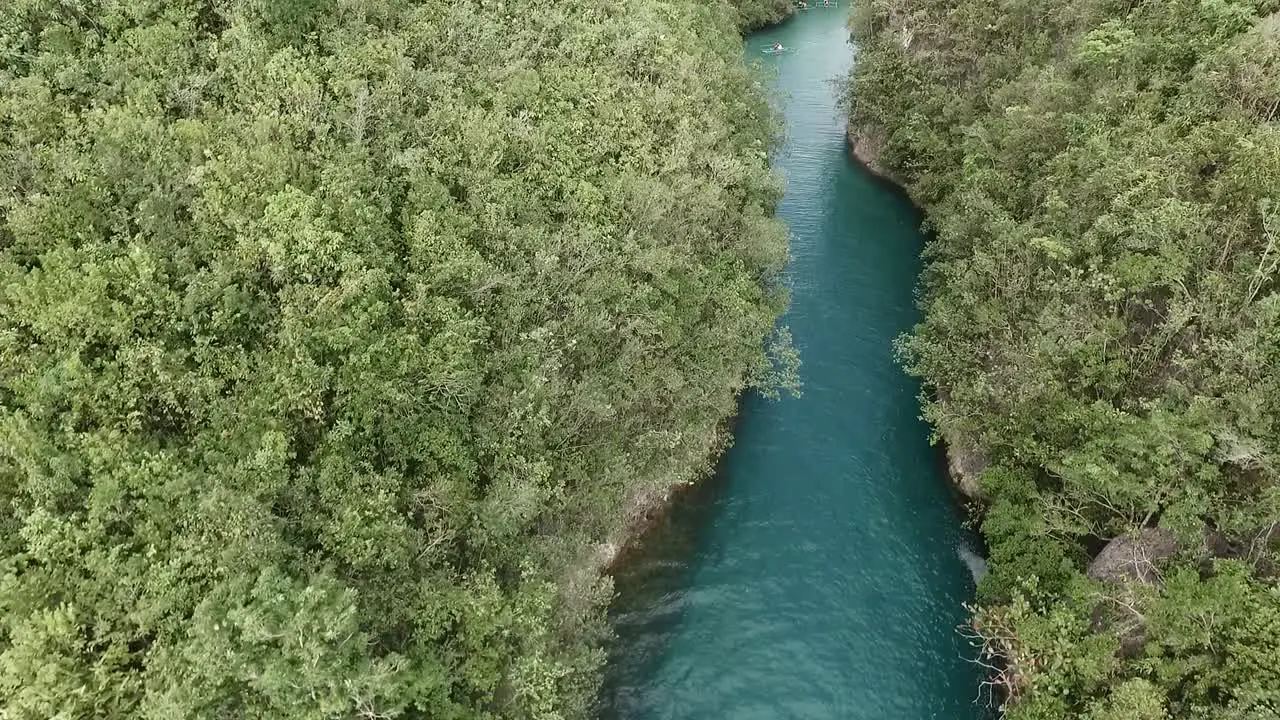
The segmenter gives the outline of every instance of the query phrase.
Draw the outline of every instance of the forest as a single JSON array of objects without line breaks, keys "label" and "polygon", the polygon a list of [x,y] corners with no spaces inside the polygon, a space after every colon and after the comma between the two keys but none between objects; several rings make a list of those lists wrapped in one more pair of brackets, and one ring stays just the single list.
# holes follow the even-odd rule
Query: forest
[{"label": "forest", "polygon": [[771,391],[794,378],[795,353],[773,323],[788,300],[778,278],[787,258],[785,229],[772,216],[782,188],[766,162],[779,128],[758,80],[742,61],[741,29],[779,17],[787,3],[667,0],[575,4],[520,0],[6,0],[0,13],[0,504],[0,714],[7,718],[522,718],[584,718],[599,680],[609,583],[596,572],[631,521],[671,487],[698,479],[726,440],[723,426],[744,386]]},{"label": "forest", "polygon": [[873,140],[875,168],[902,184],[928,214],[930,238],[919,296],[925,319],[899,343],[903,363],[925,383],[925,414],[956,451],[978,459],[977,521],[989,546],[991,571],[981,582],[969,632],[991,673],[989,692],[1009,720],[1261,720],[1280,717],[1280,196],[1280,3],[1275,0],[868,0],[855,11],[852,31],[860,53],[848,90],[852,134]]}]

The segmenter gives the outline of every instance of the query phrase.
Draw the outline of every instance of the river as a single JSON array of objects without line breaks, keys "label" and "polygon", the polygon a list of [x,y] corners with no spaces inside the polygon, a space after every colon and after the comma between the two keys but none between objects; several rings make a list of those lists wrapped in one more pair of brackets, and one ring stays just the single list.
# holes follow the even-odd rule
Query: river
[{"label": "river", "polygon": [[[774,83],[787,123],[787,140],[774,161],[788,182],[779,213],[790,229],[792,305],[784,318],[802,355],[803,395],[770,401],[753,395],[743,398],[734,446],[721,460],[719,473],[674,510],[616,577],[618,596],[610,613],[619,640],[611,655],[600,715],[609,720],[962,720],[982,715],[974,703],[980,679],[968,645],[956,631],[974,583],[959,553],[968,540],[917,412],[918,385],[905,376],[893,358],[892,341],[919,319],[912,294],[920,268],[920,217],[907,200],[850,161],[836,95],[854,57],[846,31],[847,10],[817,7],[746,39],[747,60],[761,60]],[[777,57],[761,52],[776,40],[789,49]]]}]

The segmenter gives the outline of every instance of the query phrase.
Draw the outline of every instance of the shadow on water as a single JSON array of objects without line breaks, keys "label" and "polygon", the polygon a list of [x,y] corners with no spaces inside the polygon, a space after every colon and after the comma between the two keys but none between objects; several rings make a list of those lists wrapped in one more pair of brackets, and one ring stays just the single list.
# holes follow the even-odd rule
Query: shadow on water
[{"label": "shadow on water", "polygon": [[981,568],[974,541],[948,491],[916,402],[920,386],[903,374],[892,352],[893,340],[920,319],[913,292],[920,269],[920,215],[907,199],[850,161],[833,79],[845,76],[852,56],[842,12],[812,11],[747,39],[749,60],[776,41],[796,51],[764,60],[787,121],[786,141],[772,159],[789,184],[778,213],[790,230],[792,304],[784,319],[801,354],[804,396],[771,401],[749,394],[741,403],[733,447],[721,460],[715,477],[683,497],[618,569],[611,615],[616,637],[598,712],[601,720],[924,720],[966,720],[984,715],[974,703],[980,679],[967,642],[955,631]]}]

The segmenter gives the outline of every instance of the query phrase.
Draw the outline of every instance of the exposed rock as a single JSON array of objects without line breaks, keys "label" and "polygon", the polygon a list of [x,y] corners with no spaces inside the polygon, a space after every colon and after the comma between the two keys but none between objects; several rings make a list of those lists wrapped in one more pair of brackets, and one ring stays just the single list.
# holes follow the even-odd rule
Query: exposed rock
[{"label": "exposed rock", "polygon": [[969,499],[978,499],[981,495],[979,477],[989,464],[989,460],[972,439],[962,433],[942,431],[949,476],[956,488]]},{"label": "exposed rock", "polygon": [[[617,509],[616,522],[601,540],[583,549],[581,560],[563,577],[559,602],[567,626],[608,601],[612,591],[612,571],[626,556],[650,526],[655,523],[670,506],[677,494],[687,491],[696,485],[699,476],[674,478],[669,474],[659,473],[631,488]],[[731,429],[731,418],[699,438],[690,451],[690,457],[711,461],[718,456]],[[710,472],[710,464],[702,469]]]},{"label": "exposed rock", "polygon": [[[1179,549],[1178,539],[1171,531],[1159,528],[1147,528],[1134,535],[1126,535],[1112,539],[1089,565],[1088,574],[1089,578],[1110,583],[1114,586],[1095,607],[1091,617],[1093,630],[1112,632],[1120,640],[1120,657],[1131,658],[1140,654],[1147,640],[1144,612],[1144,588],[1159,588],[1158,563],[1173,556]],[[1231,537],[1210,526],[1205,527],[1199,549],[1205,562],[1212,558],[1253,558],[1260,541],[1265,544],[1280,529],[1280,525],[1272,525],[1249,536],[1243,541]],[[1269,566],[1264,559],[1254,565],[1258,572],[1265,573]]]},{"label": "exposed rock", "polygon": [[622,504],[623,516],[617,531],[609,538],[595,545],[593,551],[585,564],[585,570],[591,575],[607,574],[623,554],[642,536],[650,524],[668,508],[675,494],[692,486],[694,481],[682,481],[668,485],[646,485],[632,489]]},{"label": "exposed rock", "polygon": [[847,133],[849,146],[852,156],[872,173],[899,186],[905,185],[902,179],[885,167],[882,161],[882,156],[888,140],[887,130],[877,125],[865,126],[856,125],[851,120],[848,125]]},{"label": "exposed rock", "polygon": [[621,508],[622,514],[613,532],[603,540],[589,546],[578,564],[564,577],[560,590],[560,608],[567,625],[577,622],[596,607],[607,602],[612,590],[611,572],[643,534],[649,525],[667,509],[676,493],[694,485],[693,481],[686,480],[671,484],[649,484],[633,489],[626,498]]},{"label": "exposed rock", "polygon": [[[979,480],[980,476],[990,464],[989,459],[978,443],[975,437],[968,432],[954,427],[947,427],[947,423],[938,420],[937,429],[942,441],[942,449],[946,458],[948,477],[953,486],[966,498],[970,500],[980,499],[982,495]],[[939,406],[945,409],[950,402],[950,391],[940,387],[937,391],[937,401]]]},{"label": "exposed rock", "polygon": [[1087,574],[1092,579],[1107,582],[1120,582],[1131,580],[1147,585],[1156,585],[1160,580],[1156,563],[1174,556],[1178,548],[1176,537],[1172,532],[1161,528],[1145,528],[1135,535],[1125,535],[1113,538],[1093,560],[1088,567]]},{"label": "exposed rock", "polygon": [[1092,616],[1092,624],[1095,631],[1110,630],[1120,642],[1120,657],[1131,658],[1140,654],[1147,641],[1146,626],[1142,608],[1142,586],[1159,586],[1160,580],[1157,563],[1173,556],[1178,550],[1177,538],[1171,531],[1160,528],[1145,528],[1135,534],[1120,536],[1112,539],[1088,566],[1087,574],[1091,579],[1111,583],[1117,587],[1095,606]]}]

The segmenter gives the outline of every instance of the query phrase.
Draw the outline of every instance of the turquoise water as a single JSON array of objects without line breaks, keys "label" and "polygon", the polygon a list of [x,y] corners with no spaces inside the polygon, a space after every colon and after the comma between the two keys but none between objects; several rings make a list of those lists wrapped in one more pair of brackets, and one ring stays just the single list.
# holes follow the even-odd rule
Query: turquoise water
[{"label": "turquoise water", "polygon": [[[788,140],[775,162],[789,183],[780,211],[792,234],[792,306],[785,319],[802,354],[803,396],[772,401],[744,398],[732,450],[723,458],[719,474],[673,512],[616,578],[619,596],[611,611],[618,640],[602,699],[602,717],[620,720],[897,720],[978,718],[978,676],[967,644],[956,632],[974,585],[957,549],[967,541],[918,412],[915,384],[895,364],[891,342],[918,319],[912,293],[920,267],[919,216],[907,201],[849,161],[835,93],[854,56],[847,42],[846,9],[815,8],[747,40],[748,57],[771,67],[788,125]],[[776,39],[791,49],[780,57],[762,54]]]}]

